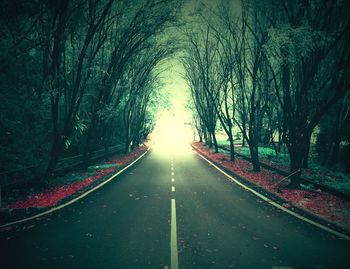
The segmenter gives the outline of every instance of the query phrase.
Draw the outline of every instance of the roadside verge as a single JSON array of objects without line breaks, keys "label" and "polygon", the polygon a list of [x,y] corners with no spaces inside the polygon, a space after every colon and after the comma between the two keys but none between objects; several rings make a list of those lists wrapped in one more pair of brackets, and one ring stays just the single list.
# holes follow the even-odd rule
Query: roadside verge
[{"label": "roadside verge", "polygon": [[199,154],[204,159],[225,175],[231,180],[260,198],[265,201],[285,212],[311,224],[334,234],[341,238],[350,240],[350,228],[349,230],[350,217],[349,213],[350,207],[350,203],[340,198],[328,193],[322,192],[316,192],[301,190],[289,190],[277,185],[284,177],[275,173],[262,169],[261,173],[257,173],[252,170],[249,162],[243,160],[237,159],[234,163],[230,161],[228,154],[218,153],[212,153],[204,144],[194,141],[191,145]]},{"label": "roadside verge", "polygon": [[[81,199],[106,184],[125,171],[148,153],[150,146],[143,146],[128,154],[115,157],[105,165],[101,165],[102,169],[98,170],[95,175],[67,185],[59,186],[56,188],[32,195],[26,199],[22,199],[8,205],[2,213],[0,220],[0,229],[3,228],[41,217],[63,208]],[[118,164],[118,166],[113,168],[109,168],[114,164]]]}]

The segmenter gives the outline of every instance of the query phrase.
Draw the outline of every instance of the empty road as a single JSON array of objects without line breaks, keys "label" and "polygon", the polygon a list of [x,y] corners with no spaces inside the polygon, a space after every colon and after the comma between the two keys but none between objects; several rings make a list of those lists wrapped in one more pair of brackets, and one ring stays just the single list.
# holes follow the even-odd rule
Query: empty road
[{"label": "empty road", "polygon": [[29,221],[0,232],[1,248],[1,268],[187,268],[345,268],[349,268],[350,243],[299,220],[273,207],[231,182],[218,171],[201,158],[185,143],[175,143],[168,145],[156,142],[148,154],[132,167],[114,180],[77,202],[38,220]]}]

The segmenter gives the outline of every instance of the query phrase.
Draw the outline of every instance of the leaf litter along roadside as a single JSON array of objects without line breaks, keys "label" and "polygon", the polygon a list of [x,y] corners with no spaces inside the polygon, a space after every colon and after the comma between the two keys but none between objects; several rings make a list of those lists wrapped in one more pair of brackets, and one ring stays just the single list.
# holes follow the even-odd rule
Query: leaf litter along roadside
[{"label": "leaf litter along roadside", "polygon": [[[312,188],[312,184],[320,184],[337,192],[350,196],[350,184],[349,177],[343,173],[336,170],[332,168],[326,168],[316,164],[311,161],[310,166],[311,167],[303,169],[303,178],[307,179],[310,183]],[[263,153],[260,159],[260,163],[282,171],[288,173],[289,171],[289,165],[286,164],[289,163],[289,157],[279,157],[272,155],[276,153],[271,153],[272,149],[269,149],[270,153]],[[236,146],[236,152],[250,159],[249,149],[246,147]],[[221,142],[221,147],[229,151],[229,145]],[[259,151],[260,154],[260,148]]]},{"label": "leaf litter along roadside", "polygon": [[[214,162],[219,164],[235,174],[263,188],[286,201],[283,206],[288,207],[294,205],[331,222],[336,223],[348,230],[350,229],[350,202],[346,200],[329,193],[325,192],[309,190],[296,190],[284,188],[288,182],[280,181],[285,177],[281,175],[263,168],[261,168],[261,172],[254,172],[250,163],[250,162],[237,158],[234,163],[229,160],[229,155],[224,153],[213,153],[203,143],[197,142],[192,142],[193,147],[207,158]],[[275,185],[279,182],[278,186]]]},{"label": "leaf litter along roadside", "polygon": [[5,206],[10,209],[44,208],[55,206],[61,201],[66,198],[79,192],[83,192],[87,188],[97,181],[103,181],[106,177],[111,175],[114,173],[119,171],[124,167],[136,159],[147,150],[148,146],[141,146],[130,153],[116,156],[111,159],[110,161],[96,165],[90,166],[87,171],[77,171],[69,173],[67,175],[57,178],[56,180],[55,186],[52,186],[45,190],[40,192],[36,192],[29,194],[25,197],[12,197],[11,201]]}]

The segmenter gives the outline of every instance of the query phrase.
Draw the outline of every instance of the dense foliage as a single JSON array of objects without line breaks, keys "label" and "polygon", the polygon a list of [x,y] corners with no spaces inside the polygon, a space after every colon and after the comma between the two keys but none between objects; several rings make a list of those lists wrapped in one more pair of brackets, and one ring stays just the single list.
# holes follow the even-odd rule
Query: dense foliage
[{"label": "dense foliage", "polygon": [[45,0],[41,1],[29,0],[5,0],[0,3],[0,125],[1,172],[14,170],[28,166],[42,165],[43,174],[42,179],[47,180],[51,177],[59,159],[63,156],[82,154],[84,158],[84,166],[88,166],[93,150],[104,148],[107,152],[109,147],[123,143],[126,151],[139,144],[153,128],[154,114],[159,96],[159,64],[173,53],[175,49],[163,33],[174,25],[182,1],[138,0]]},{"label": "dense foliage", "polygon": [[259,145],[271,145],[278,153],[284,144],[290,156],[290,171],[293,179],[291,185],[298,185],[302,169],[308,167],[312,136],[318,133],[318,152],[323,162],[332,165],[340,161],[341,152],[348,151],[349,108],[350,70],[350,1],[332,1],[320,0],[304,1],[244,0],[239,2],[219,1],[216,6],[199,6],[197,17],[199,27],[188,26],[185,30],[187,41],[183,60],[195,110],[194,119],[199,135],[217,150],[216,131],[222,128],[227,135],[231,147],[231,160],[234,161],[234,130],[239,130],[243,137],[243,142],[248,144],[254,170],[259,172]]}]

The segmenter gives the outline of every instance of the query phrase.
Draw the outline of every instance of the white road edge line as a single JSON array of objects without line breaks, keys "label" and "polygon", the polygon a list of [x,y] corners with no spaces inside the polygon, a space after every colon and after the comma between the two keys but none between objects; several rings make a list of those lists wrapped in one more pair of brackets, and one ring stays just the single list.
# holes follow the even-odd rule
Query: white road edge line
[{"label": "white road edge line", "polygon": [[198,154],[199,156],[210,164],[227,177],[240,186],[246,190],[252,193],[260,198],[266,202],[287,213],[299,219],[315,226],[319,228],[335,235],[341,238],[348,240],[350,240],[350,237],[345,234],[336,231],[332,229],[314,221],[300,215],[286,208],[271,200],[265,196],[252,189],[240,182],[230,175],[228,174],[213,163],[199,153]]},{"label": "white road edge line", "polygon": [[175,199],[171,199],[171,237],[170,241],[171,261],[171,269],[177,269],[179,268],[178,261],[178,256],[177,237],[177,233],[176,214],[176,204]]},{"label": "white road edge line", "polygon": [[48,214],[61,209],[67,206],[76,202],[91,193],[98,189],[112,180],[116,177],[134,164],[145,155],[149,151],[151,147],[149,147],[144,153],[131,163],[122,169],[106,180],[99,184],[93,188],[87,191],[81,195],[63,204],[46,211],[43,212],[30,217],[15,221],[4,224],[0,226],[0,228],[20,223],[41,217]]}]

